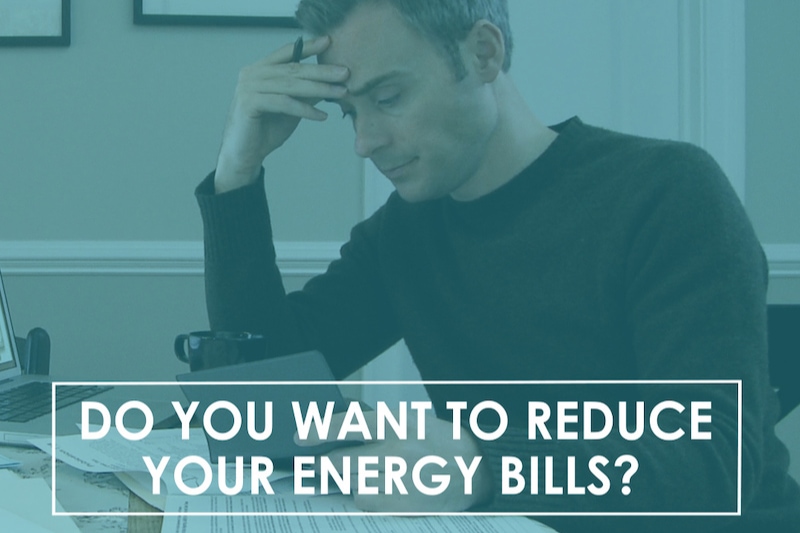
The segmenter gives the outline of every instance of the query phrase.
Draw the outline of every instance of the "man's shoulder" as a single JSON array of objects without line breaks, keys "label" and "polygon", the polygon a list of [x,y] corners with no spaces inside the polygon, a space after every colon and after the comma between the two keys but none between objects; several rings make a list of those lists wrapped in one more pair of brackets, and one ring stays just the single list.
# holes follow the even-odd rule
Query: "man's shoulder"
[{"label": "man's shoulder", "polygon": [[566,159],[575,171],[584,171],[596,178],[600,177],[621,190],[649,188],[690,189],[729,189],[730,185],[723,171],[711,155],[702,148],[684,141],[656,138],[621,132],[585,124],[574,118],[563,130],[566,140],[570,140],[572,156]]},{"label": "man's shoulder", "polygon": [[655,163],[660,165],[673,163],[708,164],[713,163],[713,158],[703,149],[685,141],[651,137],[608,129],[584,123],[576,117],[560,126],[563,133],[572,142],[574,150],[582,153],[582,159],[590,162],[595,160],[609,162],[615,161],[619,163],[634,166]]}]

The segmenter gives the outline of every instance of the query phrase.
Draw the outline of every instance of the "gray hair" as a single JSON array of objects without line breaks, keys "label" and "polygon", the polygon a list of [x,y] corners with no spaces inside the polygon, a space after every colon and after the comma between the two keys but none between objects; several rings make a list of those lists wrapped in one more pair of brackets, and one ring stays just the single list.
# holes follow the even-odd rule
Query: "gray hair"
[{"label": "gray hair", "polygon": [[411,27],[435,44],[439,45],[442,51],[452,64],[457,78],[462,79],[467,73],[459,51],[459,43],[464,40],[477,22],[482,19],[487,20],[499,28],[503,35],[505,49],[504,72],[510,69],[513,43],[509,20],[507,0],[301,0],[296,11],[296,17],[301,26],[316,36],[325,35],[341,25],[356,6],[370,2],[385,2],[394,7]]}]

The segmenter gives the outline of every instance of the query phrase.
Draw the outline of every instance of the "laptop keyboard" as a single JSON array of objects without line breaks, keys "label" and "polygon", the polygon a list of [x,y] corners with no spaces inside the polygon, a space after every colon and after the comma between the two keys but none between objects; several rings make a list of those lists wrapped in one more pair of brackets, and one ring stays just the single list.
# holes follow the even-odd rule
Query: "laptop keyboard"
[{"label": "laptop keyboard", "polygon": [[[0,392],[0,421],[15,422],[25,422],[51,412],[51,395],[52,385],[48,382],[29,382],[18,387],[6,390]],[[59,409],[96,395],[112,387],[103,386],[57,386],[56,391],[56,407]]]}]

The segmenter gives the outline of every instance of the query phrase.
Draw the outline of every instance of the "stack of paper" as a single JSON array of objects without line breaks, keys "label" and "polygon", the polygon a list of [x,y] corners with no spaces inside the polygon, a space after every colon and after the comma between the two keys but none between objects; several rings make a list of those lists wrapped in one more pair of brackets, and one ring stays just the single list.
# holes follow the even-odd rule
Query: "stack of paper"
[{"label": "stack of paper", "polygon": [[[243,496],[235,497],[212,496],[192,497],[169,497],[162,527],[162,533],[179,533],[187,531],[224,531],[228,533],[247,532],[270,533],[290,533],[298,531],[312,531],[316,533],[332,533],[346,531],[350,533],[371,533],[378,531],[389,533],[497,533],[556,533],[552,529],[535,521],[519,517],[447,516],[413,517],[379,516],[362,514],[357,516],[341,514],[359,512],[354,506],[350,497],[336,495],[305,497],[276,495],[268,497]],[[302,515],[297,513],[327,513],[323,515]],[[279,517],[264,513],[287,513]]]},{"label": "stack of paper", "polygon": [[[435,516],[417,518],[367,515],[353,516],[340,513],[359,513],[350,496],[336,495],[306,497],[294,495],[291,471],[276,471],[268,478],[276,495],[268,496],[223,496],[213,483],[202,496],[186,496],[174,483],[174,470],[167,468],[162,476],[158,495],[154,495],[152,478],[143,459],[144,455],[156,458],[197,456],[208,460],[209,454],[202,430],[194,429],[188,440],[181,439],[180,429],[153,431],[144,442],[128,441],[112,434],[101,440],[82,440],[79,435],[57,438],[55,454],[58,459],[78,469],[90,472],[112,472],[135,493],[152,506],[165,511],[162,533],[193,531],[260,532],[277,532],[312,531],[320,533],[347,531],[357,533],[379,531],[399,533],[471,533],[477,531],[484,533],[553,533],[552,529],[523,517]],[[201,470],[190,467],[182,472],[181,478],[186,486],[199,486],[204,476]],[[31,442],[48,454],[52,450],[49,438]],[[244,486],[249,486],[249,479],[245,479]]]}]

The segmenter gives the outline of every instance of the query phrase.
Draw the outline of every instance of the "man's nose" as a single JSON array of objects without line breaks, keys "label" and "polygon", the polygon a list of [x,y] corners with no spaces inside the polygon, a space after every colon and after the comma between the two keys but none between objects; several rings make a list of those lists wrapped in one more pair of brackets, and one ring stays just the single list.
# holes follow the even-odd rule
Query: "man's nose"
[{"label": "man's nose", "polygon": [[389,135],[385,125],[374,119],[363,119],[357,117],[354,124],[355,130],[355,151],[357,155],[363,158],[370,158],[378,150],[388,144]]}]

